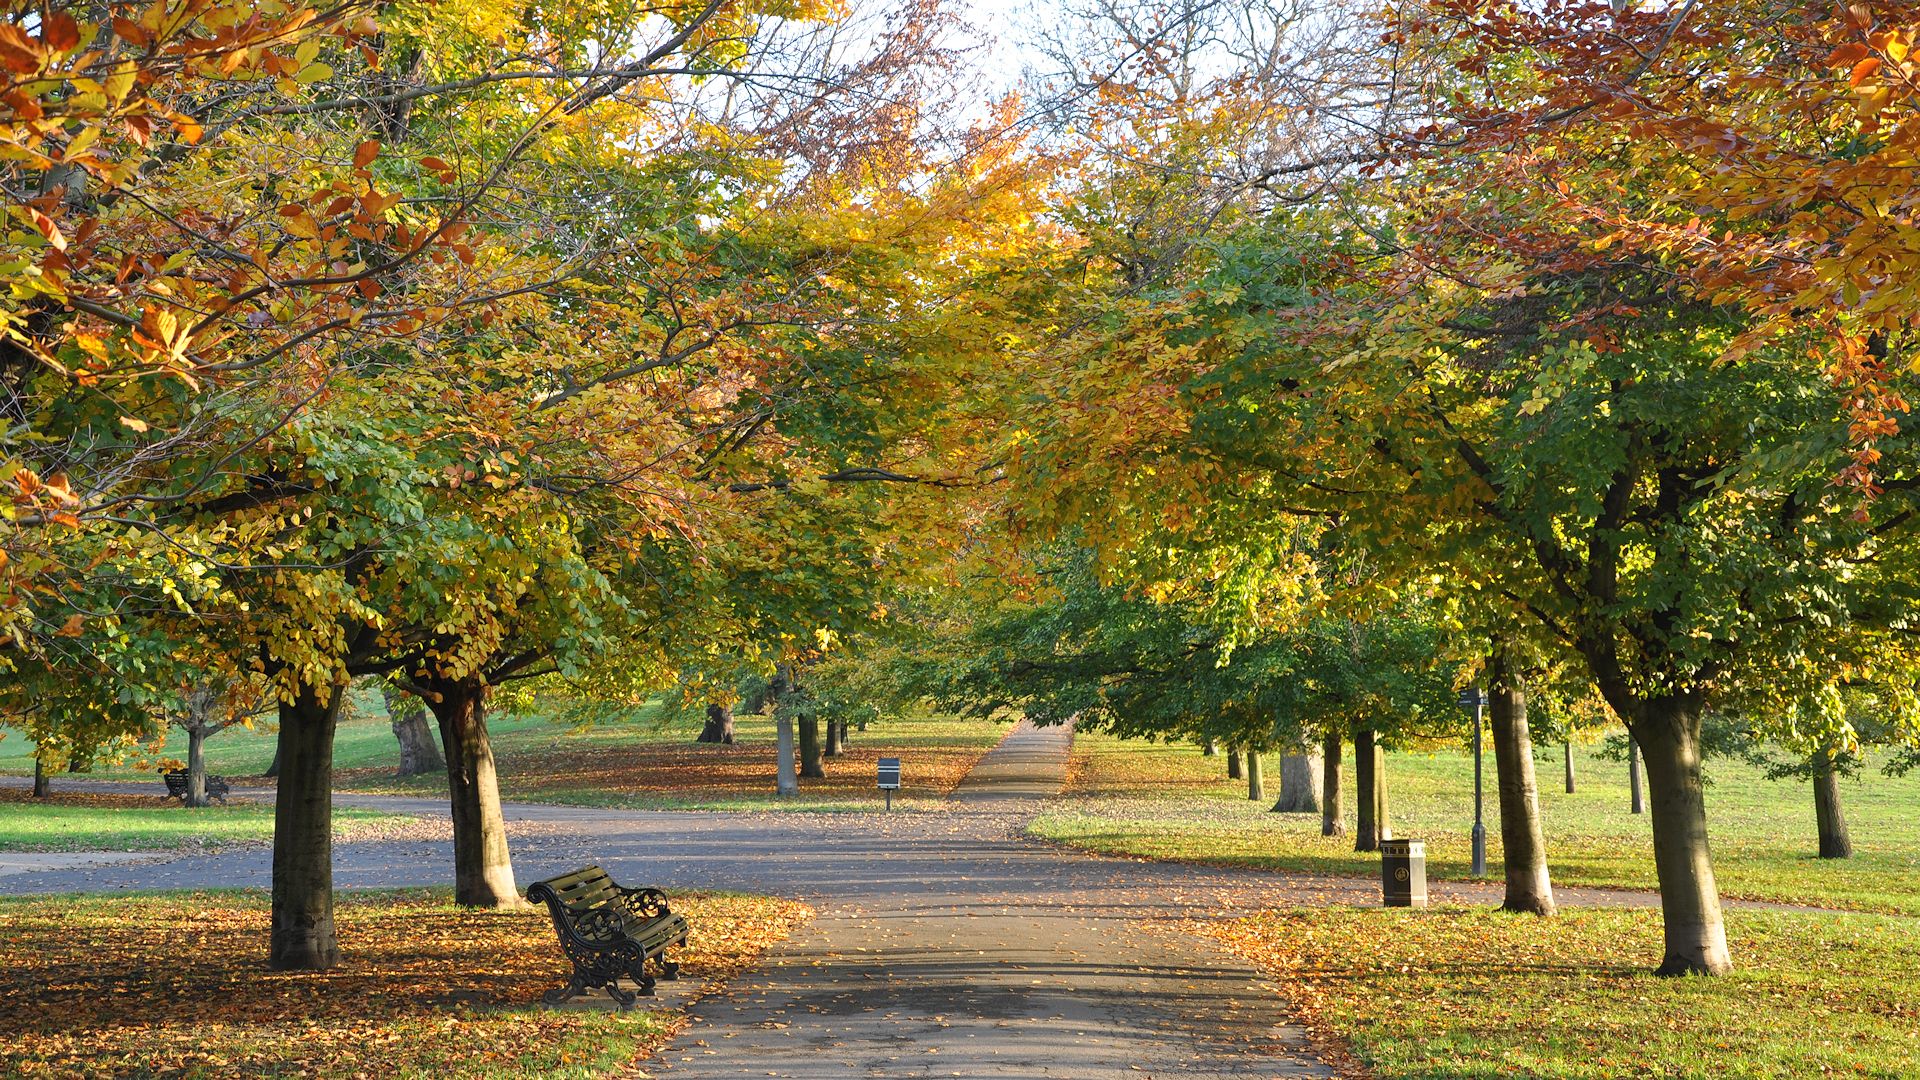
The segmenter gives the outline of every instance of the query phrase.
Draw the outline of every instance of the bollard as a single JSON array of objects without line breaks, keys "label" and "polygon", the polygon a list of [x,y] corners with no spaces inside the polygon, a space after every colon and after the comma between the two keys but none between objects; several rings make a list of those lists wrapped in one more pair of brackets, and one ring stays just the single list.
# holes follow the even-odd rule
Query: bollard
[{"label": "bollard", "polygon": [[1424,841],[1411,839],[1381,840],[1383,905],[1387,907],[1427,908],[1428,900],[1425,867]]}]

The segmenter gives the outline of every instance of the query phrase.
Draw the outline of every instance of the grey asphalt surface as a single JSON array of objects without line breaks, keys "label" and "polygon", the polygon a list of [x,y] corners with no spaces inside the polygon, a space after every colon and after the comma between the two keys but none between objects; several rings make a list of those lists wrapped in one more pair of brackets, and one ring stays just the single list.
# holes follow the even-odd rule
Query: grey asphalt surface
[{"label": "grey asphalt surface", "polygon": [[[873,1077],[1304,1077],[1337,1075],[1316,1059],[1276,988],[1211,942],[1167,925],[1176,918],[1213,918],[1263,906],[1378,903],[1378,885],[1368,879],[1223,869],[1094,856],[1025,839],[1023,825],[1063,783],[1072,733],[1020,726],[980,762],[943,811],[916,813],[709,813],[629,811],[521,804],[506,806],[517,877],[525,883],[597,861],[621,881],[678,889],[740,890],[796,897],[812,903],[819,916],[748,975],[694,1007],[698,1020],[647,1069],[676,1077],[868,1078]],[[0,877],[0,893],[269,886],[271,850],[253,845],[161,861],[76,865]],[[334,882],[341,888],[447,884],[451,876],[451,845],[431,840],[337,844]],[[445,803],[427,799],[342,795],[340,803],[444,818]],[[1637,906],[1658,901],[1652,894],[1560,889],[1562,903]],[[1434,883],[1435,902],[1499,902],[1496,886]]]}]

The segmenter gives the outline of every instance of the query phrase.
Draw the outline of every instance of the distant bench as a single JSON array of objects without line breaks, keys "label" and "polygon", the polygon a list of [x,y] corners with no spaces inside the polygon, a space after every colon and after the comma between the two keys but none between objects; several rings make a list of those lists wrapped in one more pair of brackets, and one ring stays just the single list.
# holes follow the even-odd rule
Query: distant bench
[{"label": "distant bench", "polygon": [[[180,799],[183,803],[188,796],[189,778],[187,771],[178,769],[162,771],[167,790],[167,797]],[[224,804],[230,791],[229,781],[224,777],[208,774],[205,779],[206,795],[209,799],[215,799]]]},{"label": "distant bench", "polygon": [[686,918],[671,911],[665,894],[658,889],[620,887],[599,866],[590,866],[571,873],[534,883],[527,891],[528,900],[547,904],[561,946],[575,967],[569,983],[542,996],[548,1004],[559,1004],[593,988],[603,987],[624,1011],[633,1007],[637,995],[619,988],[616,981],[625,975],[639,986],[639,994],[652,995],[656,979],[646,972],[646,963],[653,959],[663,979],[677,979],[679,965],[664,956],[669,944],[686,945],[689,929]]}]

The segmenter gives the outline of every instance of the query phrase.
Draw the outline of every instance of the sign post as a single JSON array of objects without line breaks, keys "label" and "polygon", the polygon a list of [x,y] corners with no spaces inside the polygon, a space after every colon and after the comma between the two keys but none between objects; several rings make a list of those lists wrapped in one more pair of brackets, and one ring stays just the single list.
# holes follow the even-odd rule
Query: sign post
[{"label": "sign post", "polygon": [[890,812],[892,792],[901,788],[901,762],[899,758],[881,758],[878,762],[877,787],[886,793],[886,807]]}]

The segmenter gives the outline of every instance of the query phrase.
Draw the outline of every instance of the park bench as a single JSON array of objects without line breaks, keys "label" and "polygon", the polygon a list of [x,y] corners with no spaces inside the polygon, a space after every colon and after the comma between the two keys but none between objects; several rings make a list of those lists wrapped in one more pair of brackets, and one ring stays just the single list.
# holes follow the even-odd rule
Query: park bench
[{"label": "park bench", "polygon": [[547,1004],[559,1004],[592,988],[604,987],[623,1011],[632,1008],[637,995],[616,985],[623,975],[638,985],[640,994],[652,995],[656,979],[646,971],[647,960],[654,960],[662,978],[672,980],[678,978],[678,963],[668,960],[664,952],[670,944],[686,945],[689,929],[686,919],[670,910],[666,895],[658,889],[620,887],[597,865],[534,883],[527,890],[528,901],[547,904],[561,946],[575,968],[568,984],[543,995]]},{"label": "park bench", "polygon": [[[167,797],[180,799],[184,802],[188,793],[189,779],[187,770],[174,769],[161,772],[167,788]],[[215,799],[224,804],[230,791],[229,781],[223,777],[209,774],[205,779],[206,794],[209,799]]]}]

